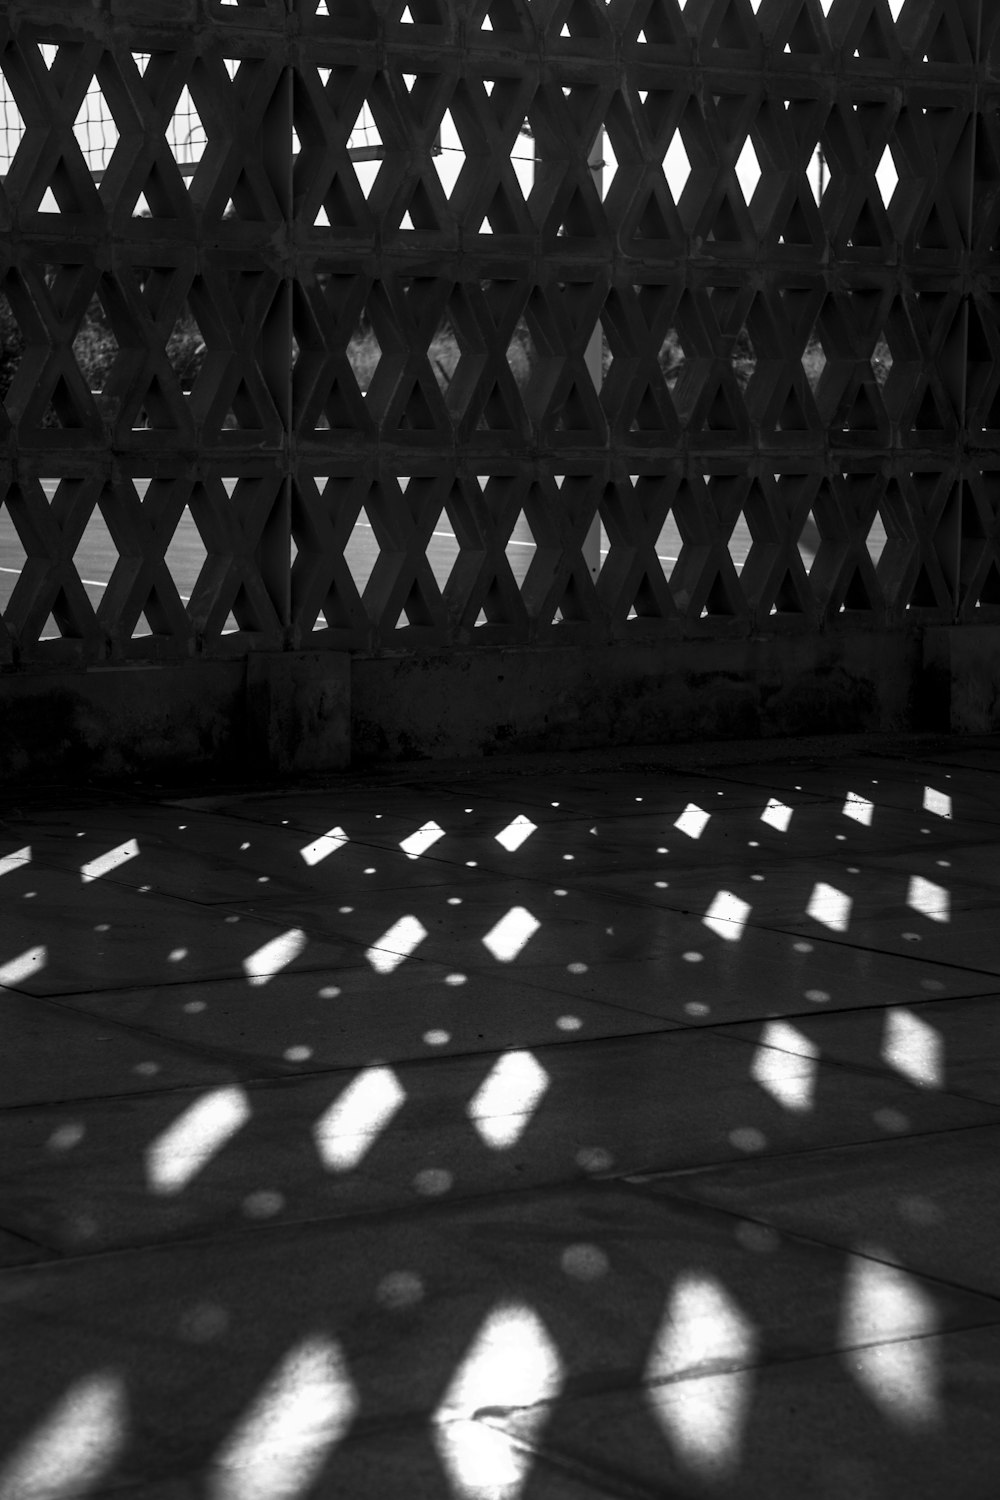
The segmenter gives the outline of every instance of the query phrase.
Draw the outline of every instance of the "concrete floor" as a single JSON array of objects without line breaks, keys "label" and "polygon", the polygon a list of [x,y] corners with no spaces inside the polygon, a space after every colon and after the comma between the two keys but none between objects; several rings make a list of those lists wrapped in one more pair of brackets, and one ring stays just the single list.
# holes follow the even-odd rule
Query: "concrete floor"
[{"label": "concrete floor", "polygon": [[296,1500],[722,1497],[986,1500],[1000,1492],[1000,750],[988,741],[859,750],[840,743],[808,760],[607,758],[437,769],[278,794],[50,796],[0,814],[0,1351],[0,1500],[125,1496],[164,1500]]}]

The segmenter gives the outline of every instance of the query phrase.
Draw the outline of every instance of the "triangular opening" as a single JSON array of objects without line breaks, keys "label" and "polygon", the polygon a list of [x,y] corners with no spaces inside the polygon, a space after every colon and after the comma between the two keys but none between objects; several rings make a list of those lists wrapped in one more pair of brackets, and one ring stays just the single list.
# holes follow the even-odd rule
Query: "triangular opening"
[{"label": "triangular opening", "polygon": [[841,611],[863,611],[870,612],[876,607],[869,590],[861,569],[855,567],[848,581],[841,605]]},{"label": "triangular opening", "polygon": [[844,419],[844,430],[859,431],[878,431],[880,426],[880,415],[870,394],[867,382],[862,381],[858,384],[854,399]]},{"label": "triangular opening", "polygon": [[914,417],[913,426],[913,431],[931,431],[936,432],[945,430],[947,424],[941,412],[938,401],[929,382],[925,387],[917,410]]},{"label": "triangular opening", "polygon": [[995,561],[991,561],[979,589],[978,603],[981,605],[994,606],[1000,605],[1000,572]]},{"label": "triangular opening", "polygon": [[512,416],[509,406],[499,382],[495,380],[491,385],[482,406],[479,427],[485,429],[504,431],[514,431],[517,425]]},{"label": "triangular opening", "polygon": [[919,571],[910,596],[909,607],[922,608],[936,608],[938,603],[935,591],[925,565],[921,564]]},{"label": "triangular opening", "polygon": [[805,615],[808,611],[808,601],[803,592],[801,585],[801,577],[790,569],[785,572],[775,594],[771,609],[771,614],[795,615]]},{"label": "triangular opening", "polygon": [[786,432],[801,432],[809,430],[810,424],[794,381],[789,384],[776,421],[776,430]]},{"label": "triangular opening", "polygon": [[850,230],[846,242],[849,246],[858,248],[867,247],[880,247],[883,243],[882,229],[874,213],[870,199],[866,197]]},{"label": "triangular opening", "polygon": [[409,202],[400,222],[400,229],[419,232],[434,232],[441,228],[425,184],[419,180],[414,186]]},{"label": "triangular opening", "polygon": [[712,42],[712,47],[719,48],[745,50],[754,50],[760,41],[747,18],[742,4],[737,0],[731,0],[724,11]]},{"label": "triangular opening", "polygon": [[384,145],[378,125],[366,100],[361,106],[348,134],[348,152],[353,161],[367,161],[380,160],[384,155]]},{"label": "triangular opening", "polygon": [[578,185],[574,190],[566,209],[557,233],[561,237],[592,239],[596,238],[599,232],[586,200]]},{"label": "triangular opening", "polygon": [[778,237],[778,242],[793,245],[811,245],[814,241],[814,235],[797,193],[793,198]]},{"label": "triangular opening", "polygon": [[915,237],[915,242],[918,248],[922,250],[947,249],[949,245],[949,236],[936,202],[932,202],[927,214]]},{"label": "triangular opening", "polygon": [[969,62],[970,56],[968,43],[959,15],[952,11],[951,0],[944,0],[939,20],[932,35],[925,45],[922,61],[926,63],[941,62],[955,65]]},{"label": "triangular opening", "polygon": [[711,431],[720,432],[735,432],[740,430],[740,425],[724,383],[721,378],[717,381],[706,411],[704,427]]},{"label": "triangular opening", "polygon": [[408,395],[402,408],[398,424],[399,430],[417,430],[422,431],[433,430],[437,424],[423,388],[419,380],[414,379]]},{"label": "triangular opening", "polygon": [[800,7],[794,23],[788,34],[786,51],[816,54],[822,52],[822,45],[812,17],[811,8],[808,3],[802,3]]},{"label": "triangular opening", "polygon": [[80,405],[64,376],[60,373],[42,414],[41,427],[48,428],[80,429],[89,425],[86,414],[81,411]]}]

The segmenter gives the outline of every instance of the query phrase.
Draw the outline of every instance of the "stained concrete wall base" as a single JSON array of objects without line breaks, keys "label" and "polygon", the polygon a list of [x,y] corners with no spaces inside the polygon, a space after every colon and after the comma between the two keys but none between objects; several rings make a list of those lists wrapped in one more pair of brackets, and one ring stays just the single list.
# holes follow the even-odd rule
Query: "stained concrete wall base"
[{"label": "stained concrete wall base", "polygon": [[287,775],[344,768],[349,762],[350,659],[339,653],[268,653],[230,661],[196,661],[166,665],[118,665],[75,672],[64,670],[33,674],[0,674],[0,776],[7,784],[127,780],[148,777],[170,779],[215,775]]},{"label": "stained concrete wall base", "polygon": [[371,765],[531,752],[852,734],[893,734],[917,731],[980,733],[1000,729],[1000,626],[963,627],[619,645],[590,648],[552,646],[362,657],[320,652],[259,653],[242,660],[103,667],[81,672],[0,673],[0,779],[9,784],[249,776],[283,778]]}]

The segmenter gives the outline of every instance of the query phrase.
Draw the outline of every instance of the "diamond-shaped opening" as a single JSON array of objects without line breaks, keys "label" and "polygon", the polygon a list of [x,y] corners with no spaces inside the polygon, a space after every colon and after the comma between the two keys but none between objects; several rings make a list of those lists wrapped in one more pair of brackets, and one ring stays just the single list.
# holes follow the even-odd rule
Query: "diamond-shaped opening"
[{"label": "diamond-shaped opening", "polygon": [[800,358],[806,377],[811,389],[815,392],[827,362],[827,358],[822,344],[814,332],[810,337]]},{"label": "diamond-shaped opening", "polygon": [[466,158],[464,146],[450,111],[446,110],[443,116],[438,130],[436,144],[432,160],[445,196],[450,198]]},{"label": "diamond-shaped opening", "polygon": [[185,506],[169,544],[165,550],[164,559],[182,602],[187,605],[192,595],[199,576],[207,560],[207,551],[189,507]]},{"label": "diamond-shaped opening", "polygon": [[797,544],[797,548],[805,571],[809,573],[815,561],[821,541],[821,537],[814,513],[810,510],[803,524]]},{"label": "diamond-shaped opening", "polygon": [[521,125],[510,156],[515,176],[523,198],[527,202],[534,186],[537,151],[533,129],[529,120],[525,118]]},{"label": "diamond-shaped opening", "polygon": [[109,162],[120,137],[120,133],[100,86],[95,79],[88,88],[74,122],[74,133],[91,171],[104,171]]},{"label": "diamond-shaped opening", "polygon": [[678,202],[691,174],[691,163],[680,131],[676,130],[664,157],[662,166],[671,195],[675,203]]},{"label": "diamond-shaped opening", "polygon": [[344,551],[344,557],[359,593],[363,593],[369,581],[380,551],[376,536],[366,511],[362,506]]},{"label": "diamond-shaped opening", "polygon": [[762,175],[760,164],[751,139],[747,137],[736,163],[736,173],[745,202],[749,205]]},{"label": "diamond-shaped opening", "polygon": [[877,567],[887,542],[887,534],[881,514],[876,512],[866,540],[866,545],[873,564]]},{"label": "diamond-shaped opening", "polygon": [[731,533],[727,543],[727,548],[737,573],[741,573],[747,559],[752,543],[752,535],[747,517],[744,512],[740,511],[737,516]]},{"label": "diamond-shaped opening", "polygon": [[167,131],[167,141],[184,178],[189,182],[207,147],[207,133],[189,90],[186,86],[181,92]]},{"label": "diamond-shaped opening", "polygon": [[352,336],[347,346],[347,357],[362,395],[368,395],[377,368],[382,356],[382,350],[374,329],[363,315],[358,328]]},{"label": "diamond-shaped opening", "polygon": [[606,199],[618,169],[618,160],[609,134],[605,129],[599,138],[600,158],[596,168],[595,182],[602,202]]},{"label": "diamond-shaped opening", "polygon": [[536,543],[525,514],[521,511],[518,516],[504,549],[518,588],[522,589],[529,568],[536,551]]},{"label": "diamond-shaped opening", "polygon": [[385,149],[381,134],[369,104],[366,100],[362,105],[349,133],[348,140],[348,150],[360,188],[366,199],[370,197],[381,163],[385,156]]},{"label": "diamond-shaped opening", "polygon": [[887,380],[893,364],[893,358],[891,350],[884,334],[880,334],[870,357],[870,364],[877,383],[880,388],[884,387]]},{"label": "diamond-shaped opening", "polygon": [[74,357],[89,388],[101,406],[100,394],[103,390],[119,349],[119,345],[110,326],[103,305],[96,295],[92,300],[74,338],[72,346]]},{"label": "diamond-shaped opening", "polygon": [[888,207],[899,180],[899,176],[891,150],[887,145],[876,170],[875,176],[884,207]]},{"label": "diamond-shaped opening", "polygon": [[675,328],[671,328],[667,332],[659,351],[658,361],[668,388],[673,391],[684,369],[688,356],[682,344],[679,331]]},{"label": "diamond-shaped opening", "polygon": [[523,392],[539,362],[539,356],[526,320],[522,317],[518,320],[506,352],[506,359],[519,389]]},{"label": "diamond-shaped opening", "polygon": [[822,145],[817,145],[810,160],[807,170],[807,178],[812,195],[817,205],[821,203],[831,184],[831,171],[828,156]]},{"label": "diamond-shaped opening", "polygon": [[731,354],[732,369],[741,392],[745,391],[757,365],[757,356],[748,329],[744,326],[737,335],[733,343]]},{"label": "diamond-shaped opening", "polygon": [[[100,510],[96,506],[89,519],[74,553],[73,561],[91,605],[97,609],[119,557],[118,550]],[[43,480],[47,491],[49,485]]]},{"label": "diamond-shaped opening", "polygon": [[4,502],[0,499],[0,615],[5,614],[11,595],[23,568],[27,555],[11,516]]},{"label": "diamond-shaped opening", "polygon": [[25,124],[4,75],[0,71],[0,177],[5,176],[9,169],[23,137]]},{"label": "diamond-shaped opening", "polygon": [[443,508],[435,521],[428,544],[426,556],[439,589],[443,592],[450,577],[459,559],[461,549],[453,528],[452,522],[446,508]]}]

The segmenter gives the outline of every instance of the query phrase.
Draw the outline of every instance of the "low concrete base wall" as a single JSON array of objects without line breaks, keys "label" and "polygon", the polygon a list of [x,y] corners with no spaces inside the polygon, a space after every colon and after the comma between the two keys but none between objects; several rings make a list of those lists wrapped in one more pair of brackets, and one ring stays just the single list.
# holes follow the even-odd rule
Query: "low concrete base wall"
[{"label": "low concrete base wall", "polygon": [[595,648],[542,648],[355,660],[352,672],[352,756],[355,761],[488,755],[496,753],[771,736],[901,730],[912,726],[921,664],[920,641],[911,633],[774,638],[747,641],[707,641]]},{"label": "low concrete base wall", "polygon": [[930,731],[987,732],[1000,728],[1000,627],[963,626],[928,630],[577,648],[548,647],[355,658],[339,653],[263,653],[241,660],[0,674],[0,778],[8,785],[68,781],[301,775],[417,759],[830,734]]},{"label": "low concrete base wall", "polygon": [[350,753],[349,703],[350,662],[338,653],[267,653],[241,660],[97,668],[85,671],[0,675],[0,777],[9,784],[161,777],[166,780],[207,775],[291,775],[346,767]]}]

